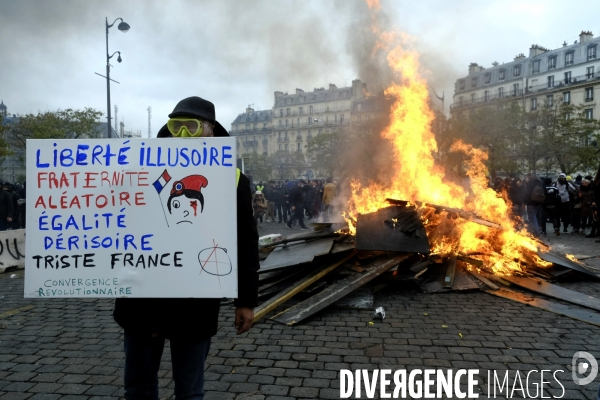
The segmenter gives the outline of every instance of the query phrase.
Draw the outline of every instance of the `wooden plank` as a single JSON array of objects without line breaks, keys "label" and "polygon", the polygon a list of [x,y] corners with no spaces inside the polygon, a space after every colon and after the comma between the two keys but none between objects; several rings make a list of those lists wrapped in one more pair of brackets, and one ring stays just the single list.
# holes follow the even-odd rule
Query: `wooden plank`
[{"label": "wooden plank", "polygon": [[600,313],[597,312],[565,305],[559,303],[548,301],[543,299],[507,289],[503,288],[497,290],[483,290],[483,291],[492,295],[504,298],[557,314],[588,323],[593,325],[600,326]]},{"label": "wooden plank", "polygon": [[388,258],[374,261],[364,274],[359,273],[352,275],[340,280],[321,292],[271,318],[276,322],[290,326],[294,325],[302,321],[318,312],[357,289],[388,270],[399,263],[407,259],[412,254],[403,254]]},{"label": "wooden plank", "polygon": [[353,252],[337,262],[329,266],[325,267],[294,283],[290,287],[261,305],[255,310],[254,323],[283,303],[288,300],[301,291],[309,286],[352,258],[359,252],[354,251]]},{"label": "wooden plank", "polygon": [[443,287],[446,288],[452,288],[455,276],[457,257],[456,255],[452,255],[448,257],[447,264],[446,275],[445,275]]},{"label": "wooden plank", "polygon": [[593,277],[599,280],[600,276],[587,269],[578,263],[560,255],[556,253],[552,252],[546,252],[538,251],[538,256],[543,260],[560,266],[569,268],[576,271]]},{"label": "wooden plank", "polygon": [[528,290],[571,303],[579,305],[600,311],[600,299],[595,297],[571,290],[552,284],[540,279],[536,279],[512,276],[505,276],[504,279],[518,286]]},{"label": "wooden plank", "polygon": [[479,285],[472,280],[470,276],[466,271],[465,264],[457,260],[456,266],[453,283],[451,288],[456,291],[469,290],[480,289]]},{"label": "wooden plank", "polygon": [[473,270],[466,270],[477,279],[493,290],[498,290],[500,286],[498,286],[492,282],[482,275]]}]

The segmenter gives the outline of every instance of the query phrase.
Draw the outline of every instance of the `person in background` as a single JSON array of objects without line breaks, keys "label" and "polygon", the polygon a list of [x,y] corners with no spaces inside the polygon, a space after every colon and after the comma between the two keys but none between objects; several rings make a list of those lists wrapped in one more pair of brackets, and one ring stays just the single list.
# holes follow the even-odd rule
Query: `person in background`
[{"label": "person in background", "polygon": [[301,179],[298,182],[297,186],[293,188],[290,192],[289,199],[291,206],[291,210],[293,213],[292,217],[286,225],[288,229],[292,229],[292,224],[297,220],[299,223],[301,230],[308,230],[304,223],[304,216],[305,194],[304,187],[306,183],[305,181]]},{"label": "person in background", "polygon": [[14,186],[9,182],[5,182],[3,186],[4,191],[8,193],[11,199],[13,207],[13,216],[12,220],[9,225],[9,229],[20,229],[20,224],[18,212],[19,206],[18,202],[20,198],[19,194],[14,190]]},{"label": "person in background", "polygon": [[524,190],[521,179],[517,178],[512,181],[508,189],[508,198],[512,204],[512,217],[519,226],[522,222],[523,213],[524,209]]},{"label": "person in background", "polygon": [[[12,222],[14,217],[14,210],[12,196],[5,190],[0,190],[0,231],[6,231],[12,226]],[[6,187],[4,183],[3,188]]]},{"label": "person in background", "polygon": [[588,179],[583,179],[577,193],[581,206],[580,210],[581,214],[580,215],[581,219],[580,232],[582,234],[586,234],[585,229],[592,226],[592,205],[595,201],[594,192],[592,189],[591,183]]},{"label": "person in background", "polygon": [[571,204],[571,197],[575,195],[576,189],[572,183],[568,182],[566,174],[562,173],[558,176],[557,182],[555,182],[554,187],[557,188],[559,201],[557,202],[556,213],[556,217],[554,227],[556,236],[560,235],[560,223],[563,222],[563,232],[567,233],[570,222]]},{"label": "person in background", "polygon": [[278,223],[282,223],[282,221],[287,223],[288,219],[288,201],[289,193],[287,187],[280,181],[275,188],[275,214],[278,218]]},{"label": "person in background", "polygon": [[[543,182],[535,174],[531,174],[524,190],[524,200],[527,210],[527,228],[533,237],[540,237],[540,232],[537,217],[539,208],[543,203],[545,198],[544,195]],[[539,198],[537,198],[539,194]]]},{"label": "person in background", "polygon": [[266,222],[275,222],[275,214],[274,216],[275,210],[275,182],[271,180],[265,187],[263,192],[264,196],[267,201]]},{"label": "person in background", "polygon": [[322,202],[324,206],[324,213],[331,215],[333,212],[333,203],[335,198],[337,194],[337,187],[333,183],[332,177],[328,177],[326,181],[327,182],[323,189],[323,193]]},{"label": "person in background", "polygon": [[546,236],[546,231],[547,219],[555,226],[557,202],[559,201],[558,192],[556,188],[552,184],[552,179],[547,177],[544,180],[545,198],[543,206],[542,204],[543,212],[543,221],[538,221],[541,225],[541,231],[542,235]]},{"label": "person in background", "polygon": [[263,222],[263,218],[267,210],[268,206],[267,201],[261,191],[257,190],[254,195],[252,203],[254,214],[254,219],[258,225],[259,220],[261,225]]}]

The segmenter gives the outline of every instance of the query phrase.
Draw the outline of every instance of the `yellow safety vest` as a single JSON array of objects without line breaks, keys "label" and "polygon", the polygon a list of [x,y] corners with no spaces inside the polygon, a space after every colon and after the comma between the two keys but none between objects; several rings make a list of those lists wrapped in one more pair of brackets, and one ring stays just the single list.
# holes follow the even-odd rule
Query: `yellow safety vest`
[{"label": "yellow safety vest", "polygon": [[236,188],[239,184],[239,180],[241,175],[241,170],[238,168],[236,168]]}]

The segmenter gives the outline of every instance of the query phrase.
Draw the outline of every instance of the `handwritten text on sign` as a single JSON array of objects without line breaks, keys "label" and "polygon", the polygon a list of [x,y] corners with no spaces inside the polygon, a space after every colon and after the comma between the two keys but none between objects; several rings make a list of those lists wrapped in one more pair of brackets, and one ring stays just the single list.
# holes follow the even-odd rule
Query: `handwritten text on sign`
[{"label": "handwritten text on sign", "polygon": [[27,140],[27,177],[28,187],[25,297],[237,297],[236,171],[233,159],[235,152],[235,138],[197,138],[189,139],[73,140]]}]

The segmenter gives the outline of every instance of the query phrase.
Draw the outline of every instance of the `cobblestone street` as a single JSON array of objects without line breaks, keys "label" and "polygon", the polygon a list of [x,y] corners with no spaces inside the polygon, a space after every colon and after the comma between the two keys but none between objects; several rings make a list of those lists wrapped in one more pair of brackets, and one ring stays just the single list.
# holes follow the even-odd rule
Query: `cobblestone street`
[{"label": "cobblestone street", "polygon": [[[325,310],[305,323],[294,327],[284,326],[262,319],[247,334],[235,336],[232,305],[222,307],[219,333],[214,337],[206,369],[206,399],[295,399],[304,398],[339,399],[339,369],[403,369],[426,368],[479,369],[479,398],[487,398],[487,370],[564,370],[556,375],[565,388],[563,399],[595,399],[600,376],[588,386],[576,386],[571,379],[571,358],[576,351],[587,351],[600,360],[600,328],[591,325],[477,291],[460,293],[424,294],[415,285],[389,285],[375,296],[375,306],[384,306],[387,316],[384,321],[373,320],[372,311]],[[123,395],[123,352],[122,331],[112,319],[113,300],[57,299],[23,299],[24,270],[0,274],[0,399],[101,399],[116,398]],[[583,236],[563,235],[543,239],[562,252],[596,257],[585,260],[590,266],[600,269],[600,244]],[[161,398],[170,398],[174,392],[168,351],[165,351],[159,374]],[[559,282],[561,286],[596,296],[600,293],[600,283],[577,279],[569,282]],[[261,235],[281,231],[282,224],[266,223],[259,230]],[[560,396],[561,390],[554,385],[545,395]]]}]

